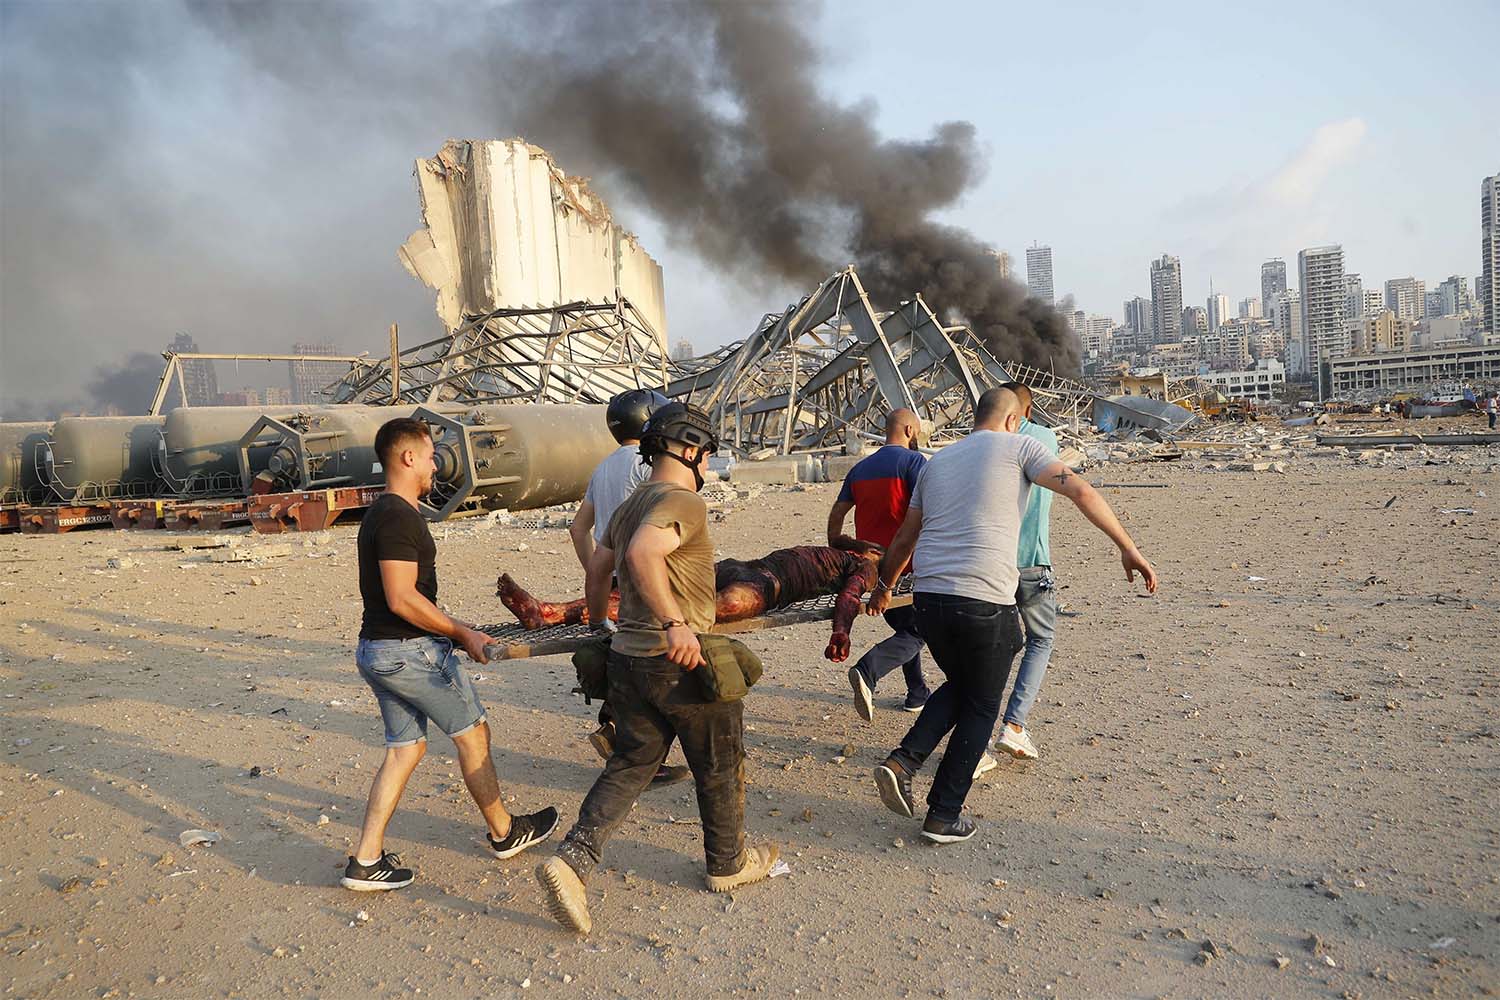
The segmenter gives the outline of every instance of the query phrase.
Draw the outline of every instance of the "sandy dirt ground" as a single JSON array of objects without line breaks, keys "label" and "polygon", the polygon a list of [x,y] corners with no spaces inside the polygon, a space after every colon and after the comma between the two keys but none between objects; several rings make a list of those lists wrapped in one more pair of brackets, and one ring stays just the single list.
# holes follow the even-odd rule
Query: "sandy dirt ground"
[{"label": "sandy dirt ground", "polygon": [[[648,792],[613,842],[590,891],[595,933],[580,940],[546,917],[531,871],[544,849],[501,863],[488,856],[448,740],[435,731],[387,841],[419,872],[409,890],[359,895],[336,887],[381,750],[376,704],[351,665],[359,617],[352,526],[315,536],[244,539],[246,549],[290,543],[292,554],[250,565],[201,562],[202,554],[164,550],[169,535],[94,531],[55,537],[0,536],[0,985],[6,997],[349,997],[826,995],[884,997],[1476,996],[1500,991],[1500,719],[1500,448],[1401,453],[1381,459],[1291,457],[1287,475],[1212,471],[1206,461],[1106,466],[1091,479],[1167,486],[1106,491],[1163,578],[1154,599],[1125,582],[1113,549],[1066,503],[1054,515],[1054,553],[1064,606],[1055,658],[1031,724],[1042,759],[1002,762],[969,796],[981,833],[964,846],[930,848],[874,796],[869,773],[904,731],[899,673],[885,680],[872,726],[854,715],[843,669],[823,661],[824,624],[751,635],[768,671],[746,702],[751,836],[780,842],[791,873],[724,898],[704,891],[700,835],[690,785]],[[472,667],[496,737],[495,761],[508,802],[523,811],[555,803],[568,823],[601,765],[583,738],[592,725],[564,657]],[[492,585],[502,568],[548,595],[582,591],[566,533],[463,522],[437,526],[442,603],[461,618],[506,621]],[[820,539],[833,485],[746,499],[712,527],[721,554],[743,557]],[[861,620],[855,652],[887,634],[879,620]],[[212,848],[179,846],[190,827],[222,834]]]}]

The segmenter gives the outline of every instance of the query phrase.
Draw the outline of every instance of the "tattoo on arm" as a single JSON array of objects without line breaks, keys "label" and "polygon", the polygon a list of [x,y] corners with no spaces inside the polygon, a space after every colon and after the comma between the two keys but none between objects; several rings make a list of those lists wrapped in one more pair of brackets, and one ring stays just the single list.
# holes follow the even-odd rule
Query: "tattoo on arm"
[{"label": "tattoo on arm", "polygon": [[1066,471],[1058,474],[1054,477],[1057,481],[1059,485],[1063,485],[1069,479],[1073,477],[1073,473]]}]

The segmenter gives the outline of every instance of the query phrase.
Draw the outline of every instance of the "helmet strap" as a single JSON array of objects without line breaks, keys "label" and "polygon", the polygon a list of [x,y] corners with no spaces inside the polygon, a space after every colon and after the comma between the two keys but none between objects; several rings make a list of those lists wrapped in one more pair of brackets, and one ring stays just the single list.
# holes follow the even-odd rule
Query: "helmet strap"
[{"label": "helmet strap", "polygon": [[[683,456],[664,448],[660,455],[672,458],[687,467],[692,473],[696,484],[695,491],[702,491],[705,481],[696,461],[690,462]],[[700,448],[700,459],[702,453]]]}]

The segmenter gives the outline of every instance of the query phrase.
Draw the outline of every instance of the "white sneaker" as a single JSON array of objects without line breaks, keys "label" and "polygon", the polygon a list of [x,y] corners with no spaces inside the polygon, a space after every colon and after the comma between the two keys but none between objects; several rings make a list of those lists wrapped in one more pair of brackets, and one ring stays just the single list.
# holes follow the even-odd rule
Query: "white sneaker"
[{"label": "white sneaker", "polygon": [[973,779],[977,780],[982,775],[998,767],[998,760],[988,752],[984,752],[973,773]]},{"label": "white sneaker", "polygon": [[850,668],[847,676],[855,698],[855,704],[856,710],[862,720],[868,723],[873,721],[873,690],[860,668],[856,665]]},{"label": "white sneaker", "polygon": [[997,749],[1001,749],[1019,759],[1034,760],[1038,758],[1039,754],[1027,731],[1023,728],[1020,733],[1016,733],[1007,725],[1003,725],[1001,737],[995,744]]}]

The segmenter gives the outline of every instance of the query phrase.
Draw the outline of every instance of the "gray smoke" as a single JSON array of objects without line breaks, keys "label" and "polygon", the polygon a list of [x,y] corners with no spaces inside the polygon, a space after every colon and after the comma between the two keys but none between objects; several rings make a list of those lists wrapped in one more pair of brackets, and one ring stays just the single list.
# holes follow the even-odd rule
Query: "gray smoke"
[{"label": "gray smoke", "polygon": [[162,357],[141,352],[132,354],[122,364],[98,368],[86,387],[87,394],[101,410],[118,412],[123,415],[145,414],[149,409],[150,402],[158,386],[163,367]]},{"label": "gray smoke", "polygon": [[[410,3],[62,3],[9,0],[0,11],[0,413],[99,406],[86,392],[91,369],[136,352],[159,352],[177,331],[189,331],[206,351],[277,351],[297,340],[332,340],[346,350],[381,349],[386,324],[397,320],[407,343],[439,334],[429,295],[399,267],[393,253],[418,221],[410,163],[453,137],[524,136],[552,150],[570,172],[596,175],[601,194],[619,207],[654,212],[670,236],[742,283],[807,289],[837,268],[855,262],[878,305],[890,306],[914,293],[974,326],[1005,357],[1071,371],[1078,351],[1061,318],[997,277],[976,238],[934,220],[978,180],[983,166],[971,125],[947,122],[921,141],[886,140],[873,126],[873,108],[837,104],[820,93],[813,71],[824,56],[802,28],[819,20],[807,3],[674,4],[644,0],[444,6]],[[742,336],[755,317],[730,316],[729,336]]]},{"label": "gray smoke", "polygon": [[[0,414],[53,416],[60,410],[98,412],[111,404],[142,413],[151,398],[96,398],[89,389],[95,366],[134,367],[133,353],[156,354],[184,330],[207,352],[280,352],[296,341],[332,341],[346,351],[379,350],[392,320],[413,343],[441,333],[429,295],[401,269],[394,252],[418,221],[410,163],[440,146],[446,135],[493,129],[494,106],[449,117],[429,112],[445,85],[442,68],[425,60],[427,51],[456,51],[457,43],[404,28],[394,19],[367,5],[277,4],[190,8],[175,0],[140,3],[8,2],[0,3],[0,343]],[[254,19],[260,9],[300,9],[306,24],[279,21],[236,33],[231,16]],[[267,385],[284,378],[284,367],[252,376]]]},{"label": "gray smoke", "polygon": [[510,79],[515,117],[528,137],[559,154],[563,163],[595,163],[720,268],[767,274],[806,287],[852,260],[877,304],[888,308],[918,292],[931,306],[968,323],[999,356],[1071,374],[1078,370],[1079,345],[1059,313],[999,276],[983,242],[961,229],[934,221],[933,214],[954,204],[984,171],[971,124],[943,122],[923,141],[881,138],[872,123],[873,108],[839,106],[821,93],[813,74],[822,56],[801,26],[813,20],[806,5],[777,0],[680,6],[635,0],[604,5],[568,3],[529,7],[522,23],[512,22],[504,63],[523,70]]}]

